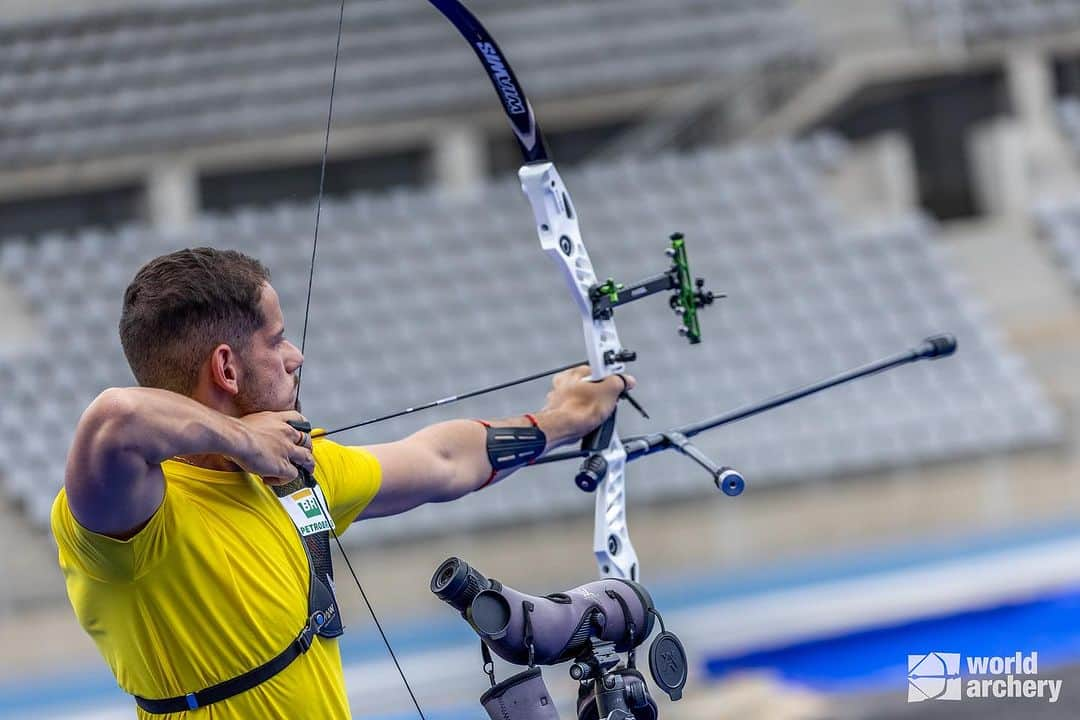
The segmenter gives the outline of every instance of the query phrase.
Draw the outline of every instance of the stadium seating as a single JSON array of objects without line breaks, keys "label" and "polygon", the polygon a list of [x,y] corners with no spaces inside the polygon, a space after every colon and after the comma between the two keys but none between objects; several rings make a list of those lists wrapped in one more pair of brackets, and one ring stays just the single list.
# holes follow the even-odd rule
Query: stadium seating
[{"label": "stadium seating", "polygon": [[1074,30],[1080,26],[1080,5],[1072,0],[905,0],[904,4],[912,31],[916,38],[939,43],[966,43],[973,44]]},{"label": "stadium seating", "polygon": [[1056,106],[1056,110],[1059,126],[1073,148],[1080,152],[1080,98],[1069,96],[1058,99]]},{"label": "stadium seating", "polygon": [[[1009,352],[951,270],[948,254],[933,243],[933,227],[919,217],[879,228],[852,228],[819,190],[823,175],[844,158],[845,146],[831,135],[802,141],[585,167],[567,176],[594,261],[601,275],[629,281],[666,269],[665,240],[673,230],[686,233],[693,270],[729,296],[703,314],[704,343],[692,347],[676,335],[677,319],[659,297],[617,311],[623,344],[638,352],[639,399],[654,416],[648,423],[628,408],[620,412],[624,435],[690,422],[904,349],[936,331],[956,332],[962,350],[951,360],[905,367],[699,437],[703,450],[745,472],[752,488],[771,482],[801,481],[1049,443],[1060,435],[1059,420],[1015,355]],[[332,427],[582,358],[579,320],[556,271],[538,248],[527,203],[510,179],[489,186],[474,200],[452,199],[432,192],[402,191],[324,203],[302,395],[305,411],[319,426]],[[132,381],[118,349],[116,327],[123,288],[140,264],[165,251],[191,245],[229,246],[255,254],[271,267],[293,339],[299,341],[314,218],[310,206],[281,206],[204,219],[186,234],[165,234],[140,227],[2,244],[0,270],[38,312],[46,342],[0,364],[0,373],[16,396],[0,408],[0,455],[6,484],[40,524],[62,479],[64,449],[80,412],[100,389]],[[530,468],[498,487],[462,502],[426,507],[399,519],[364,523],[360,537],[387,537],[491,522],[502,523],[590,509],[592,502],[572,485],[573,466]],[[341,436],[345,442],[360,444],[391,440],[444,417],[504,417],[541,406],[547,381]],[[630,495],[637,500],[716,494],[709,478],[691,463],[666,455],[644,459],[630,468]]]},{"label": "stadium seating", "polygon": [[[6,167],[199,146],[217,141],[314,129],[324,122],[339,7],[337,0],[296,3],[283,0],[174,0],[126,9],[71,12],[64,18],[0,25],[0,162]],[[540,4],[521,0],[478,0],[469,4],[488,23],[514,62],[534,100],[664,85],[707,73],[720,73],[808,57],[816,52],[805,21],[788,0],[743,0],[719,3],[702,0],[560,0]],[[433,115],[492,104],[491,92],[471,53],[437,12],[424,0],[372,0],[347,3],[334,115],[339,124]]]},{"label": "stadium seating", "polygon": [[1061,266],[1066,271],[1075,289],[1080,290],[1080,204],[1072,200],[1062,202],[1043,202],[1036,208],[1035,217],[1041,233],[1049,242]]}]

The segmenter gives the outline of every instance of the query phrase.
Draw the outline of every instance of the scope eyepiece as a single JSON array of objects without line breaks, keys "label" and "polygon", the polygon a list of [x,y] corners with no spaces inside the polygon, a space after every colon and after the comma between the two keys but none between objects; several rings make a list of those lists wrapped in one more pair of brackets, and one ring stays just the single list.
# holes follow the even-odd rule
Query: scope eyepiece
[{"label": "scope eyepiece", "polygon": [[452,557],[445,561],[438,567],[431,580],[430,589],[439,598],[464,614],[478,594],[491,586],[490,581],[460,558]]}]

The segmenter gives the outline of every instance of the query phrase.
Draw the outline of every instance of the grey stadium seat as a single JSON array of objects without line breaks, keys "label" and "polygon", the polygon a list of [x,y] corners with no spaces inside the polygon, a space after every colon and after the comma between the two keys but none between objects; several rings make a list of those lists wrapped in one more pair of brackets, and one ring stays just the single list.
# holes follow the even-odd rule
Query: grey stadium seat
[{"label": "grey stadium seat", "polygon": [[[845,147],[832,136],[586,167],[567,176],[597,271],[623,280],[644,277],[666,266],[663,248],[672,230],[686,233],[693,270],[729,296],[703,315],[705,341],[691,347],[675,335],[675,320],[663,299],[648,299],[617,314],[623,343],[638,352],[639,398],[654,416],[648,423],[627,409],[620,417],[624,436],[698,419],[894,352],[936,331],[956,331],[962,351],[946,362],[906,367],[700,437],[700,445],[711,455],[744,471],[753,484],[798,481],[1050,443],[1060,438],[1060,420],[1017,358],[1009,352],[933,240],[933,225],[919,217],[880,227],[850,227],[817,191],[822,173],[842,159]],[[332,427],[584,357],[577,315],[557,273],[539,250],[526,201],[510,179],[490,185],[474,200],[456,200],[431,192],[402,191],[325,202],[303,385],[304,409],[319,426]],[[37,244],[14,240],[1,246],[0,271],[43,311],[50,352],[34,350],[0,361],[0,375],[55,377],[19,394],[25,414],[50,417],[50,445],[39,450],[43,472],[32,486],[8,475],[5,484],[39,520],[62,479],[63,451],[79,411],[106,385],[131,383],[115,334],[123,287],[143,261],[178,247],[201,244],[236,247],[259,256],[271,266],[293,339],[300,337],[313,215],[311,206],[282,206],[205,218],[180,237],[132,225],[112,234],[95,231]],[[365,523],[356,537],[388,538],[492,522],[517,522],[555,512],[591,512],[591,501],[572,485],[573,466],[530,468],[511,481],[460,503],[423,509],[392,521]],[[440,418],[502,416],[541,406],[547,385],[540,383],[348,434],[341,440],[361,444],[396,439]],[[656,456],[632,465],[629,493],[644,500],[716,493],[707,477],[681,458]],[[52,291],[56,257],[76,258],[92,272],[63,272],[64,292]],[[0,460],[19,451],[0,434]],[[14,422],[7,410],[0,425]]]}]

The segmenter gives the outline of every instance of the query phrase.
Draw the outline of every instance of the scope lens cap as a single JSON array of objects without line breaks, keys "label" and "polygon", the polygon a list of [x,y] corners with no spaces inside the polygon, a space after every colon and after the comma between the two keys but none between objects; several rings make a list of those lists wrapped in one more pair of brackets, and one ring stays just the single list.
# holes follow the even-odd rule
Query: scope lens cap
[{"label": "scope lens cap", "polygon": [[481,592],[473,599],[468,611],[468,618],[476,631],[486,640],[499,640],[505,637],[512,616],[510,604],[501,593],[489,589]]},{"label": "scope lens cap", "polygon": [[655,683],[673,702],[681,699],[683,689],[687,681],[687,656],[681,641],[671,632],[663,631],[655,639],[650,646],[649,655],[650,672]]}]

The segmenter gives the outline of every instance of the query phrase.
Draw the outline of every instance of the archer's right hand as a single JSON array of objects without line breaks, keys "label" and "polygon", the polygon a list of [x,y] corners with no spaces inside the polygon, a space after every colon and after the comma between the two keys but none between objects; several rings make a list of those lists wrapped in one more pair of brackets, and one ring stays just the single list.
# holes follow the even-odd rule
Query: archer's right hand
[{"label": "archer's right hand", "polygon": [[233,458],[244,470],[260,476],[267,484],[274,485],[287,484],[299,475],[296,465],[314,473],[315,461],[311,449],[311,436],[289,425],[289,421],[305,421],[304,417],[296,411],[281,412],[262,412],[250,414],[239,418],[245,429],[248,441],[241,455]]}]

